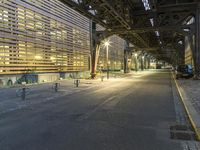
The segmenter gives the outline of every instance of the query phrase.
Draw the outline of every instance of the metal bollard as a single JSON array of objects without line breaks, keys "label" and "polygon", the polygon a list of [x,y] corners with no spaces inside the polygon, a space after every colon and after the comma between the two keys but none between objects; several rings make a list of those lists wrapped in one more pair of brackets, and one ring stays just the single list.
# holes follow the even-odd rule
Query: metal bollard
[{"label": "metal bollard", "polygon": [[104,76],[101,76],[101,80],[103,83]]},{"label": "metal bollard", "polygon": [[22,100],[25,100],[26,98],[26,88],[24,87],[23,86],[21,96]]},{"label": "metal bollard", "polygon": [[58,92],[59,83],[55,83],[54,88],[55,92]]},{"label": "metal bollard", "polygon": [[59,86],[60,88],[60,83],[56,83],[58,82],[54,83],[53,82],[52,89],[56,92],[58,92]]},{"label": "metal bollard", "polygon": [[78,87],[80,83],[80,80],[76,79],[75,81],[74,79],[74,83],[76,87]]},{"label": "metal bollard", "polygon": [[22,100],[26,100],[26,96],[30,94],[30,89],[26,87],[23,87],[17,90],[16,89],[16,94],[19,98],[20,96]]}]

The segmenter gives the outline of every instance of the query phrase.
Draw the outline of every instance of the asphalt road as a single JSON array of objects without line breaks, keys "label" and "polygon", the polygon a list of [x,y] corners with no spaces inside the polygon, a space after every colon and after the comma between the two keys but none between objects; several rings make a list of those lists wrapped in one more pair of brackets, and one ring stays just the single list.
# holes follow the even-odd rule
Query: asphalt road
[{"label": "asphalt road", "polygon": [[182,150],[180,141],[170,139],[169,127],[176,124],[176,116],[171,85],[171,81],[170,72],[151,72],[140,75],[136,75],[128,77],[124,79],[116,80],[104,83],[89,89],[83,90],[77,93],[65,96],[46,102],[34,105],[15,111],[0,115],[0,150]]}]

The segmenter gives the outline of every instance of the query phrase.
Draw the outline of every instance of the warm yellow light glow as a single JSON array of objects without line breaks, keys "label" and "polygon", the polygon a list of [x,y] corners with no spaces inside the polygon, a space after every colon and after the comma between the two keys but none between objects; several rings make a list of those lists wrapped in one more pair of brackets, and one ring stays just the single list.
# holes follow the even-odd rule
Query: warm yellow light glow
[{"label": "warm yellow light glow", "polygon": [[111,41],[107,40],[105,41],[104,42],[104,46],[107,46],[105,47],[110,46],[110,42]]},{"label": "warm yellow light glow", "polygon": [[50,57],[51,60],[55,60],[55,57]]},{"label": "warm yellow light glow", "polygon": [[43,58],[39,55],[37,55],[36,54],[35,59],[41,59]]},{"label": "warm yellow light glow", "polygon": [[135,57],[139,56],[137,55],[139,54],[135,53]]}]

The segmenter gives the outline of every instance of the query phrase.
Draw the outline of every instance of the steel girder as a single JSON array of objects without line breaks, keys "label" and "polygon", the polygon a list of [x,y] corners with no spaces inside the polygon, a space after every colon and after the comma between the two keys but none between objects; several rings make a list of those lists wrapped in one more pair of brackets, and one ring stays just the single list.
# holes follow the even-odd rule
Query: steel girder
[{"label": "steel girder", "polygon": [[[186,34],[191,34],[191,30],[195,32],[195,27],[193,24],[188,26],[187,22],[190,18],[196,14],[195,12],[197,8],[197,0],[183,0],[176,2],[173,0],[149,0],[150,10],[145,10],[142,1],[128,0],[60,0],[60,1],[78,11],[95,22],[101,25],[107,29],[105,31],[97,32],[97,38],[100,40],[113,34],[116,34],[133,44],[135,48],[144,50],[153,49],[156,47],[155,51],[150,53],[155,53],[157,57],[164,58],[168,60],[174,53],[178,44],[177,41],[179,39],[183,39]],[[172,50],[171,51],[164,50],[169,48],[169,44]],[[155,32],[159,32],[159,36],[158,34],[157,37]],[[153,19],[153,24],[149,21]]]},{"label": "steel girder", "polygon": [[[131,10],[132,10],[130,2],[127,0],[101,0],[75,0],[77,1],[69,0],[59,0],[62,2],[73,8],[91,19],[97,23],[98,23],[110,31],[116,29],[130,30],[132,28],[133,22]],[[139,40],[140,45],[146,45],[147,48],[148,46],[148,45],[146,41],[137,33],[131,33],[131,37],[137,39],[138,42]]]}]

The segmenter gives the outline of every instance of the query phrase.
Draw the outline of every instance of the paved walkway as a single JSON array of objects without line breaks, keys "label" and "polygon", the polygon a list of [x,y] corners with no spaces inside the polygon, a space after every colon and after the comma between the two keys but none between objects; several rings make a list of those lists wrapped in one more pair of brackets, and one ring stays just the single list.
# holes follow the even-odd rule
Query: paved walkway
[{"label": "paved walkway", "polygon": [[198,142],[194,141],[175,140],[170,139],[170,125],[187,125],[187,120],[176,91],[174,84],[170,79],[170,72],[152,70],[154,71],[147,71],[134,73],[124,76],[124,78],[111,78],[103,82],[99,79],[93,80],[81,80],[81,84],[78,88],[73,84],[73,80],[65,80],[59,81],[61,85],[57,93],[52,88],[53,83],[49,83],[34,85],[27,85],[31,90],[25,101],[21,100],[21,98],[16,96],[16,91],[20,87],[0,89],[0,150],[10,150],[17,149],[24,150],[67,149],[73,150],[80,149],[112,149],[116,149],[157,150],[155,149],[164,150],[199,150],[200,146]]},{"label": "paved walkway", "polygon": [[[53,87],[54,87],[56,82],[40,84],[32,85],[26,85],[25,87],[29,89],[29,93],[27,95],[25,100],[22,100],[21,96],[18,95],[20,95],[20,91],[18,91],[24,87],[24,86],[19,87],[7,88],[1,89],[0,92],[1,97],[0,98],[0,114],[16,110],[16,109],[20,109],[30,105],[36,104],[54,99],[64,96],[72,94],[76,94],[75,93],[85,89],[91,88],[100,84],[103,84],[109,81],[104,80],[104,82],[101,82],[99,78],[98,80],[80,80],[79,88],[74,85],[74,80],[63,80],[57,81],[60,85],[57,92],[56,93]],[[113,80],[115,79],[111,79],[109,80]]]},{"label": "paved walkway", "polygon": [[[68,95],[77,93],[84,90],[89,90],[87,89],[106,84],[108,83],[106,82],[110,82],[123,79],[125,77],[129,76],[130,74],[123,75],[120,73],[116,73],[114,76],[110,74],[110,79],[108,80],[106,79],[106,75],[104,75],[104,78],[103,83],[100,78],[98,78],[94,80],[88,79],[89,80],[84,79],[80,79],[80,82],[79,87],[76,87],[74,83],[74,79],[68,80],[61,80],[54,82],[38,84],[30,85],[19,85],[15,87],[9,88],[0,88],[0,114],[2,114],[20,109],[21,109],[34,104],[38,104],[44,102]],[[20,96],[21,92],[21,89],[24,87],[28,88],[28,93],[25,100],[22,100],[22,97]],[[58,92],[55,92],[55,83],[59,83],[60,85],[58,89]],[[138,73],[133,73],[131,74],[136,76],[141,74],[141,72],[136,72]]]},{"label": "paved walkway", "polygon": [[[20,110],[0,115],[0,150],[75,150],[197,150],[189,148],[185,142],[181,140],[170,139],[170,126],[177,125],[174,104],[174,100],[172,94],[171,75],[169,71],[160,71],[150,72],[132,75],[126,78],[113,79],[108,82],[93,81],[97,83],[82,85],[87,87],[79,90],[82,90],[74,94],[56,98],[47,102],[33,105]],[[47,92],[46,96],[51,97],[55,93]],[[73,81],[66,81],[66,88],[68,84],[73,85]],[[38,99],[30,99],[26,101],[39,101]],[[68,87],[71,89],[76,90],[76,87]]]},{"label": "paved walkway", "polygon": [[179,87],[179,91],[181,95],[182,99],[191,122],[196,131],[199,141],[200,139],[200,82],[199,80],[187,79],[178,79],[180,80],[176,80],[178,87]]},{"label": "paved walkway", "polygon": [[188,79],[190,80],[181,79],[179,80],[178,81],[179,85],[181,86],[187,95],[192,105],[196,111],[200,114],[200,81],[198,80]]}]

